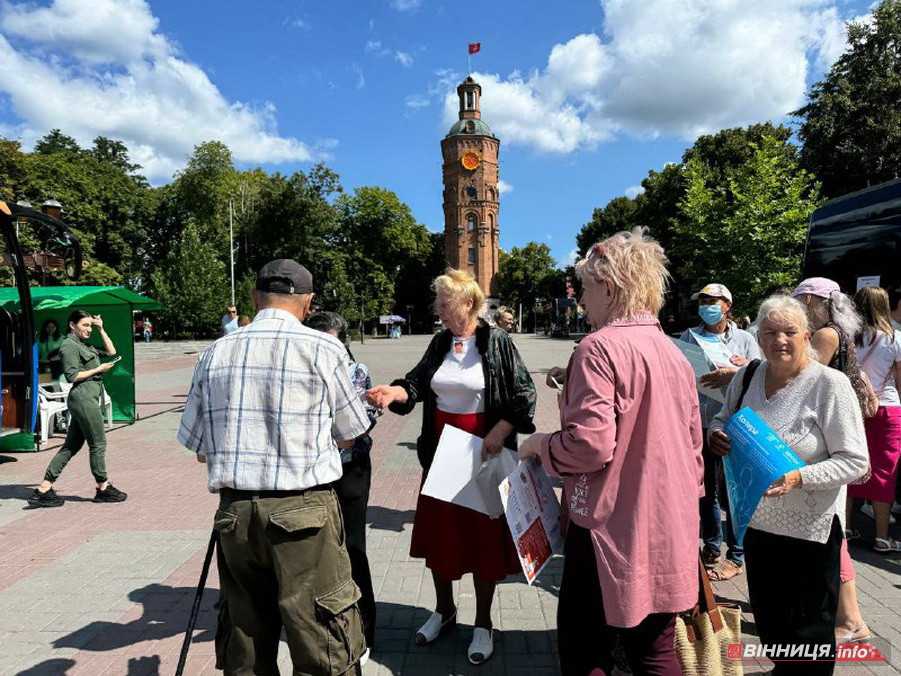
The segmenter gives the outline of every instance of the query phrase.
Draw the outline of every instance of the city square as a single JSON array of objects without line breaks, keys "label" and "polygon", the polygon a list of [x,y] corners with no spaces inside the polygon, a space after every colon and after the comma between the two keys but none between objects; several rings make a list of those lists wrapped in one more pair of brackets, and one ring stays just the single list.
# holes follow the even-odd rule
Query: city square
[{"label": "city square", "polygon": [[[0,535],[5,547],[0,557],[0,614],[0,674],[31,676],[157,675],[174,672],[209,537],[217,498],[206,491],[205,468],[174,440],[176,429],[198,352],[205,342],[138,345],[138,423],[119,427],[108,434],[110,474],[130,495],[123,506],[90,503],[91,480],[85,459],[77,456],[58,490],[68,502],[58,510],[28,510],[26,498],[42,472],[47,454],[3,454]],[[421,474],[414,449],[419,429],[418,413],[403,418],[387,412],[374,429],[373,480],[366,533],[378,607],[377,644],[363,674],[425,676],[453,674],[553,675],[559,673],[555,651],[556,597],[562,566],[558,557],[531,587],[515,576],[499,586],[493,614],[498,633],[496,657],[482,667],[469,666],[465,656],[474,609],[470,575],[454,586],[461,614],[458,630],[430,647],[417,648],[412,636],[433,607],[434,597],[423,561],[409,558],[410,534]],[[853,547],[861,608],[878,642],[891,648],[891,665],[849,665],[837,667],[838,674],[895,674],[901,667],[901,565],[898,560],[878,558],[861,547]],[[572,342],[522,334],[514,339],[540,390],[536,426],[545,431],[559,427],[554,391],[542,384],[545,371],[568,360]],[[373,339],[352,346],[359,360],[371,366],[375,383],[401,377],[419,358],[428,337],[406,336],[399,340]],[[219,586],[214,562],[185,671],[192,676],[214,673],[215,603]],[[719,600],[744,604],[743,639],[754,638],[753,618],[748,612],[744,576],[715,585]],[[280,662],[283,673],[290,673],[290,660],[283,646]],[[749,664],[745,673],[765,673]]]}]

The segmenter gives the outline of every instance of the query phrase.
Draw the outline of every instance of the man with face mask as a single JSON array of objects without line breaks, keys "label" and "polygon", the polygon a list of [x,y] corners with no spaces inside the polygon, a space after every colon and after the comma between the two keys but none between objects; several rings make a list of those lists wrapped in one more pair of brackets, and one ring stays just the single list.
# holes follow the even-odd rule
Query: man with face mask
[{"label": "man with face mask", "polygon": [[[726,286],[712,282],[691,297],[698,302],[698,312],[701,322],[697,327],[684,331],[679,339],[697,344],[709,355],[719,355],[713,359],[715,369],[700,378],[700,384],[707,388],[719,389],[727,387],[740,367],[752,360],[761,358],[756,339],[748,332],[738,328],[731,320],[732,294]],[[707,429],[722,406],[720,402],[699,392],[704,444],[703,453],[705,468],[705,496],[700,499],[701,530],[704,543],[703,559],[709,570],[710,578],[715,581],[726,580],[742,573],[744,563],[743,550],[736,543],[732,527],[725,490],[719,490],[722,470],[722,459],[710,452],[707,443]],[[727,522],[726,536],[727,552],[725,560],[719,562],[722,539],[721,506],[726,510]]]}]

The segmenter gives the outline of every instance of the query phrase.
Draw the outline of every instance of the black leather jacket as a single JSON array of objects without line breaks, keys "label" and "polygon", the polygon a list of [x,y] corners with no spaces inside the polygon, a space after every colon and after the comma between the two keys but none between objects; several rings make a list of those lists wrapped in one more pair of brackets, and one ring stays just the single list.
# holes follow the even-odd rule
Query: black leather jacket
[{"label": "black leather jacket", "polygon": [[[509,335],[505,331],[489,326],[481,320],[476,330],[476,346],[481,356],[486,387],[486,411],[490,428],[502,419],[513,425],[514,431],[505,442],[506,447],[516,449],[516,433],[531,434],[536,430],[533,421],[537,399],[536,389],[530,375]],[[452,334],[446,329],[434,337],[421,360],[403,379],[396,380],[391,384],[403,387],[409,396],[405,404],[392,403],[389,408],[392,412],[403,415],[410,413],[418,402],[424,403],[422,430],[417,442],[417,455],[423,468],[428,469],[434,456],[438,441],[434,424],[437,397],[431,389],[431,380],[440,367],[451,348]]]}]

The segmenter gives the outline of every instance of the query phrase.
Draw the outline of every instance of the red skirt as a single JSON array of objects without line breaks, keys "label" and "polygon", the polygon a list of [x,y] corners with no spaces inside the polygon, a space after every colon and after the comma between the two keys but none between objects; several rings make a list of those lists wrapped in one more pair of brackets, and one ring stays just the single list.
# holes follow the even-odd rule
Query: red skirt
[{"label": "red skirt", "polygon": [[[412,536],[410,557],[425,559],[426,566],[445,580],[459,580],[465,573],[472,573],[486,581],[500,581],[510,575],[521,572],[521,566],[505,518],[492,519],[485,514],[427,496],[419,494]],[[436,438],[446,423],[483,438],[489,429],[485,413],[466,414],[451,414],[436,410],[435,419]]]}]

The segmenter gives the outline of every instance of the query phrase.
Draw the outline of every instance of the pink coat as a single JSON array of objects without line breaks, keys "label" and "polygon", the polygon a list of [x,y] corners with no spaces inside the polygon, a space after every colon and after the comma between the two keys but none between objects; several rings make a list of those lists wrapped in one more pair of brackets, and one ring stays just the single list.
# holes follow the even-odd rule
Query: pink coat
[{"label": "pink coat", "polygon": [[702,431],[694,372],[685,358],[662,331],[656,318],[649,314],[634,319],[616,321],[585,337],[578,345],[568,365],[566,387],[561,405],[561,430],[551,435],[541,452],[542,463],[550,474],[564,477],[564,502],[572,522],[591,531],[607,624],[620,627],[636,627],[648,614],[678,612],[692,608],[698,597],[699,514],[698,499],[703,493]]}]

